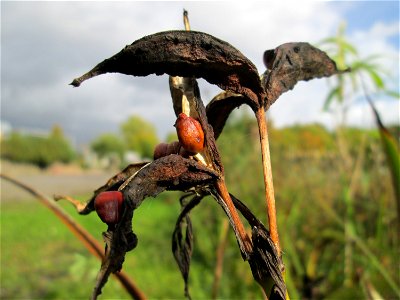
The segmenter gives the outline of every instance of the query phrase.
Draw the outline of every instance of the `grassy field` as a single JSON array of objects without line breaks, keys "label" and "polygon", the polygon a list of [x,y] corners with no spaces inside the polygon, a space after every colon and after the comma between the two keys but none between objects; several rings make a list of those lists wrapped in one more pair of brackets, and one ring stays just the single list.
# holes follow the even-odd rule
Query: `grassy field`
[{"label": "grassy field", "polygon": [[[87,299],[92,290],[100,262],[88,252],[57,218],[38,202],[30,201],[1,203],[1,251],[1,299]],[[172,255],[170,239],[180,207],[177,193],[167,193],[166,196],[145,201],[134,216],[133,228],[139,239],[138,247],[127,255],[124,269],[149,298],[157,299],[170,298],[176,299],[183,298],[183,281]],[[206,252],[219,242],[208,237],[206,232],[201,230],[203,219],[193,217],[197,236],[193,263],[191,267],[190,292],[195,299],[210,299],[213,280],[214,257]],[[86,216],[78,216],[68,204],[61,205],[81,224],[101,242],[101,231],[106,230],[106,226],[93,214]],[[240,294],[262,298],[261,292],[252,281],[251,274],[241,259],[233,240],[229,255],[234,264],[241,263],[244,267],[246,281],[253,287],[253,291],[246,291],[243,286]],[[102,299],[129,299],[129,295],[125,292],[116,279],[112,277],[103,290]],[[208,198],[200,205],[209,206],[222,217],[222,210]],[[234,284],[228,282],[227,287]],[[237,285],[236,290],[242,288]]]},{"label": "grassy field", "polygon": [[[287,285],[291,299],[399,299],[400,295],[398,217],[396,213],[396,204],[387,164],[381,149],[377,133],[373,131],[349,130],[347,165],[335,143],[334,135],[315,125],[304,128],[300,127],[289,130],[271,130],[271,151],[279,228],[285,266]],[[1,223],[1,299],[89,299],[100,264],[52,213],[35,200],[22,193],[4,201],[7,191],[2,184]],[[139,238],[138,247],[127,254],[123,268],[150,299],[184,299],[184,284],[171,252],[171,236],[180,210],[178,193],[167,192],[154,199],[146,199],[133,216],[133,230]],[[257,129],[245,120],[227,129],[218,141],[225,167],[228,189],[246,204],[261,221],[266,222],[266,218]],[[222,241],[225,214],[213,199],[205,198],[191,214],[194,230],[194,247],[189,282],[192,299],[210,299],[215,281],[216,252]],[[254,281],[248,264],[242,261],[232,230],[230,230],[224,256],[222,276],[217,299],[263,299],[262,292]],[[100,177],[88,179],[84,173],[67,176],[65,181],[57,182],[55,176],[47,174],[48,182],[40,184],[33,179],[36,173],[24,178],[35,187],[51,196],[52,190],[46,190],[49,183],[62,193],[87,199],[91,191],[105,182]],[[101,232],[107,228],[95,214],[80,216],[64,202],[61,206],[101,242]],[[112,277],[103,290],[102,299],[125,299],[130,298],[116,280]],[[73,191],[68,185],[80,188]],[[83,183],[88,185],[82,193]],[[318,132],[310,135],[313,129]]]}]

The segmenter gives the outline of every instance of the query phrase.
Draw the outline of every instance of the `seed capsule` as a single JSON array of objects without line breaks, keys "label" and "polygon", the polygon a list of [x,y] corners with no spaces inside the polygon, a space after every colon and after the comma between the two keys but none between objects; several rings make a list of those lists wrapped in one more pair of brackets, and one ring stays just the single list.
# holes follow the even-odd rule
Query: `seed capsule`
[{"label": "seed capsule", "polygon": [[194,118],[190,117],[183,113],[181,113],[178,117],[175,124],[176,129],[179,141],[182,147],[189,152],[195,154],[202,151],[204,147],[204,133],[200,123]]},{"label": "seed capsule", "polygon": [[105,223],[109,225],[114,225],[119,222],[123,212],[123,194],[119,191],[105,191],[107,192],[102,192],[97,195],[95,199],[94,204],[95,209],[101,220]]},{"label": "seed capsule", "polygon": [[154,160],[155,160],[159,158],[163,157],[167,155],[168,147],[169,145],[166,143],[160,143],[155,147],[153,155]]},{"label": "seed capsule", "polygon": [[167,155],[174,154],[179,154],[181,147],[180,143],[178,142],[180,141],[174,141],[170,143],[169,142],[167,149]]},{"label": "seed capsule", "polygon": [[175,141],[168,144],[169,143],[159,143],[155,148],[153,155],[154,160],[158,159],[165,156],[172,154],[180,154],[181,146],[179,142],[180,141]]}]

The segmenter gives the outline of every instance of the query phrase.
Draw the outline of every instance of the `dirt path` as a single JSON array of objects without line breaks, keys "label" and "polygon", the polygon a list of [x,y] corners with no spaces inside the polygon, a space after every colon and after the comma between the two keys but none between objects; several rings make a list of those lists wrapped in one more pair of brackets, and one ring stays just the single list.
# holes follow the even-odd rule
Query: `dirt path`
[{"label": "dirt path", "polygon": [[[14,166],[6,164],[2,164],[2,173],[9,175],[34,188],[44,194],[51,196],[55,194],[62,194],[74,196],[90,195],[93,191],[105,183],[110,177],[114,175],[114,172],[105,172],[99,171],[93,172],[86,172],[77,170],[73,172],[71,170],[67,171],[59,171],[50,170],[46,172],[30,169],[24,168],[20,166]],[[0,179],[1,197],[1,202],[12,201],[25,201],[35,199],[29,193],[3,179]]]},{"label": "dirt path", "polygon": [[[28,184],[32,187],[44,194],[51,196],[55,194],[76,195],[89,195],[96,189],[105,183],[110,176],[105,174],[93,174],[71,175],[58,175],[38,174],[36,175],[31,175],[19,176],[18,179],[24,183]],[[10,183],[5,180],[1,180],[1,201],[18,201],[34,199],[32,196],[20,188]]]}]

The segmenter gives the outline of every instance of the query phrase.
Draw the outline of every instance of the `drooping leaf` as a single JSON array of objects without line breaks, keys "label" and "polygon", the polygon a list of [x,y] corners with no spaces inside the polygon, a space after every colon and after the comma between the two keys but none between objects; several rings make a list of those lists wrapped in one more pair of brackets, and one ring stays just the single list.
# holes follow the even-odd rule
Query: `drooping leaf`
[{"label": "drooping leaf", "polygon": [[203,78],[209,82],[217,85],[223,89],[246,95],[252,100],[250,104],[254,107],[258,107],[258,95],[263,92],[256,67],[240,52],[228,43],[206,33],[191,31],[166,31],[144,37],[127,46],[117,54],[95,66],[92,70],[80,77],[73,80],[72,85],[77,87],[84,81],[98,75],[113,72],[136,76],[146,76],[152,74],[161,75],[166,73],[172,76]]},{"label": "drooping leaf", "polygon": [[392,181],[393,188],[396,200],[397,210],[397,217],[400,218],[400,156],[399,145],[394,137],[384,125],[376,108],[371,99],[367,98],[368,102],[370,105],[374,113],[377,126],[379,130],[382,144],[385,154],[387,163],[390,170]]},{"label": "drooping leaf", "polygon": [[266,106],[267,108],[283,93],[293,88],[297,82],[303,80],[307,81],[315,78],[328,77],[332,75],[342,73],[349,70],[341,71],[337,69],[336,64],[326,53],[313,46],[308,43],[298,42],[300,43],[286,43],[272,50],[265,51],[264,56],[264,63],[267,68],[262,80],[267,96],[267,101]]},{"label": "drooping leaf", "polygon": [[108,226],[107,232],[103,232],[103,238],[106,245],[105,248],[105,256],[103,260],[97,276],[95,285],[91,299],[94,300],[98,298],[96,297],[102,293],[102,289],[108,280],[110,274],[118,272],[121,270],[125,258],[126,252],[130,251],[136,247],[138,241],[136,235],[133,233],[132,228],[133,206],[129,201],[124,201],[124,206],[125,208],[121,219],[115,227]]},{"label": "drooping leaf", "polygon": [[324,39],[319,43],[322,44],[328,44],[335,46],[340,45],[342,49],[354,55],[357,55],[358,53],[357,49],[351,44],[345,40],[342,36],[334,36],[336,37],[332,37]]},{"label": "drooping leaf", "polygon": [[68,196],[59,195],[55,195],[54,198],[57,201],[63,199],[71,203],[76,208],[78,213],[84,215],[88,214],[95,210],[94,205],[94,201],[97,195],[102,192],[109,191],[115,191],[117,190],[140,170],[150,162],[139,162],[141,163],[131,164],[126,167],[120,172],[112,177],[103,185],[94,191],[92,196],[85,204]]},{"label": "drooping leaf", "polygon": [[[181,197],[180,202],[182,207],[182,211],[179,216],[177,221],[175,227],[172,237],[172,252],[180,270],[184,280],[185,288],[185,296],[189,299],[191,298],[189,292],[188,283],[190,264],[192,254],[193,246],[193,233],[192,224],[189,215],[190,211],[197,205],[199,204],[203,197],[196,195],[190,199],[189,203],[185,203],[185,199],[194,194],[188,194]],[[185,232],[185,236],[183,236],[183,232]]]},{"label": "drooping leaf", "polygon": [[156,160],[137,173],[135,177],[121,190],[124,194],[125,199],[128,199],[134,208],[137,208],[146,197],[154,197],[165,190],[177,190],[184,191],[197,186],[206,185],[212,183],[218,178],[219,174],[213,170],[191,159],[187,159],[175,154],[172,154]]},{"label": "drooping leaf", "polygon": [[230,92],[222,92],[213,98],[206,107],[206,111],[209,124],[213,127],[214,134],[214,138],[217,139],[221,133],[230,114],[234,109],[239,107],[246,102],[244,96],[242,95]]},{"label": "drooping leaf", "polygon": [[[117,272],[121,269],[125,256],[126,252],[130,251],[136,247],[137,243],[136,235],[132,231],[132,219],[134,210],[138,208],[144,199],[148,197],[154,197],[165,190],[180,190],[184,191],[199,186],[205,186],[212,183],[218,178],[218,174],[214,171],[193,160],[183,158],[181,156],[172,154],[168,156],[158,159],[146,165],[136,172],[130,175],[119,187],[124,196],[124,211],[121,219],[118,224],[114,227],[109,226],[108,231],[102,235],[106,243],[106,250],[105,257],[98,275],[92,297],[94,300],[101,292],[102,288],[107,281],[110,274]],[[118,178],[118,174],[116,176],[112,178]]]},{"label": "drooping leaf", "polygon": [[247,220],[252,227],[252,234],[253,250],[248,261],[250,265],[254,279],[258,282],[268,296],[268,299],[286,299],[286,286],[283,278],[284,266],[282,259],[279,257],[274,244],[270,236],[268,231],[264,226],[245,205],[245,204],[235,197],[236,196],[231,195],[232,200],[237,208]]},{"label": "drooping leaf", "polygon": [[352,63],[352,71],[354,71],[354,73],[361,71],[367,72],[368,76],[370,77],[376,88],[380,89],[384,89],[385,87],[384,81],[383,81],[382,77],[378,74],[379,67],[378,65],[371,63],[366,60],[359,60]]},{"label": "drooping leaf", "polygon": [[341,87],[339,84],[338,86],[332,89],[331,90],[326,98],[323,106],[323,110],[326,111],[327,111],[333,100],[334,99],[340,95],[341,91]]},{"label": "drooping leaf", "polygon": [[253,248],[252,252],[247,255],[240,246],[240,242],[238,233],[233,225],[233,221],[220,196],[215,190],[209,189],[210,194],[214,197],[224,210],[228,217],[235,233],[236,238],[242,253],[242,257],[248,261],[251,268],[254,279],[259,283],[267,295],[270,295],[269,299],[285,299],[286,291],[286,286],[283,279],[282,273],[284,269],[283,263],[277,252],[274,244],[269,235],[268,231],[264,226],[246,206],[245,204],[231,194],[229,194],[235,206],[246,219],[252,228],[252,239]]}]

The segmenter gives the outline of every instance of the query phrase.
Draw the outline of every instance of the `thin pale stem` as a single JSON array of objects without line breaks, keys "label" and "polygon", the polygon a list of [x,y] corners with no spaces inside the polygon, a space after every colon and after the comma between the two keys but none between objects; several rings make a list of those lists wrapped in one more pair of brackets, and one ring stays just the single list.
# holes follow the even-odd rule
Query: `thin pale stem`
[{"label": "thin pale stem", "polygon": [[183,17],[185,29],[186,31],[190,31],[191,29],[190,30],[190,25],[188,16],[188,12],[185,10],[184,9]]},{"label": "thin pale stem", "polygon": [[266,118],[264,110],[262,106],[256,113],[256,118],[258,123],[262,156],[262,160],[264,180],[265,191],[267,210],[269,229],[271,238],[275,245],[277,252],[280,257],[281,251],[278,232],[276,214],[275,202],[273,182],[271,163],[270,156],[268,134]]},{"label": "thin pale stem", "polygon": [[[235,207],[232,201],[225,183],[224,178],[218,180],[216,184],[216,188],[218,192],[225,204],[231,217],[234,224],[233,225],[236,229],[242,244],[247,256],[252,252],[252,244],[251,240],[247,234],[244,227],[243,223],[242,223]],[[190,25],[188,16],[188,12],[184,9],[183,18],[184,25],[186,31],[190,31]]]},{"label": "thin pale stem", "polygon": [[[103,248],[98,241],[72,218],[67,214],[52,200],[31,187],[23,183],[16,179],[4,174],[0,174],[0,177],[20,187],[28,192],[34,196],[43,204],[48,208],[69,228],[71,232],[75,234],[83,243],[90,252],[102,260],[104,259],[104,252]],[[146,299],[146,297],[142,291],[138,288],[125,272],[121,271],[114,274],[124,287],[127,292],[135,299]]]}]

